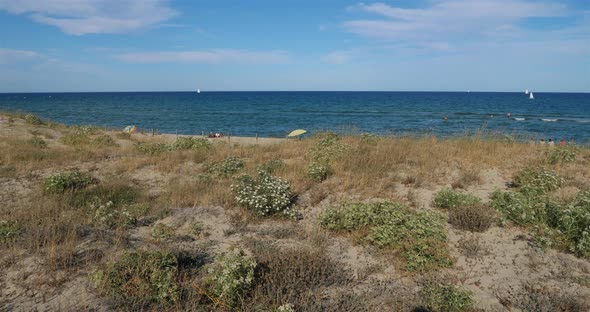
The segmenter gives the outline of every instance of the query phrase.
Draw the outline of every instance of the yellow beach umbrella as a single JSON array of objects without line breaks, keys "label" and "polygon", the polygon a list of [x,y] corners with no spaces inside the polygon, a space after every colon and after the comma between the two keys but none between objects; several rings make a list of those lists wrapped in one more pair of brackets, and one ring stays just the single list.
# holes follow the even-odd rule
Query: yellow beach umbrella
[{"label": "yellow beach umbrella", "polygon": [[296,130],[295,130],[288,134],[288,137],[293,137],[301,135],[307,132],[307,131],[302,129],[298,129]]}]

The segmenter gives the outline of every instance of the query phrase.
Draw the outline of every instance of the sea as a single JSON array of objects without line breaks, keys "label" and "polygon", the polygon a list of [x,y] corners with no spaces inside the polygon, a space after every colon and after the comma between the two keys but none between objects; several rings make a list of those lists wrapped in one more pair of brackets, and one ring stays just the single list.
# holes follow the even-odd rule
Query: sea
[{"label": "sea", "polygon": [[436,135],[442,137],[482,134],[497,134],[513,138],[575,141],[580,144],[590,145],[590,93],[554,93],[534,92],[535,99],[531,100],[524,92],[503,92],[204,92],[111,92],[89,93],[0,93],[0,110],[32,113],[46,119],[71,125],[93,125],[117,129],[122,129],[128,125],[136,125],[140,131],[197,135],[219,132],[236,136],[284,137],[294,129],[306,129],[308,135],[322,131],[352,134],[369,133],[380,135]]}]

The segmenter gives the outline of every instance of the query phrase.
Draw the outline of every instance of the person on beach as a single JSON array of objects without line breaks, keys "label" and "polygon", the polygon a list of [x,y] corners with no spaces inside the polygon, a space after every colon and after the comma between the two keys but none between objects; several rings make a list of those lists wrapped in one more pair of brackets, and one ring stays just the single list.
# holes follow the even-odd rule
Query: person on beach
[{"label": "person on beach", "polygon": [[554,146],[555,145],[553,140],[551,139],[549,139],[548,144],[550,146]]},{"label": "person on beach", "polygon": [[540,139],[540,144],[543,145],[545,144],[545,140],[544,139]]},{"label": "person on beach", "polygon": [[511,118],[511,113],[509,112],[506,114],[507,118]]},{"label": "person on beach", "polygon": [[559,143],[560,147],[561,145],[562,147],[567,145],[566,141],[563,139],[561,139]]},{"label": "person on beach", "polygon": [[215,134],[212,132],[210,132],[208,136],[210,138],[215,138]]}]

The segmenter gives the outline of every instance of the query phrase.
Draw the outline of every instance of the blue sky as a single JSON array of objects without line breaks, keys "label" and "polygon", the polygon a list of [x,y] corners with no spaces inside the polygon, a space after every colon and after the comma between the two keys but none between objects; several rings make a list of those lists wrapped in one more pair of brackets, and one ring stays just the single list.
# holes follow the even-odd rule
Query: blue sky
[{"label": "blue sky", "polygon": [[0,0],[0,92],[93,91],[146,91],[221,90],[285,90],[518,91],[528,88],[537,91],[590,92],[590,0],[430,0],[365,2],[326,0],[205,1],[171,0]]}]

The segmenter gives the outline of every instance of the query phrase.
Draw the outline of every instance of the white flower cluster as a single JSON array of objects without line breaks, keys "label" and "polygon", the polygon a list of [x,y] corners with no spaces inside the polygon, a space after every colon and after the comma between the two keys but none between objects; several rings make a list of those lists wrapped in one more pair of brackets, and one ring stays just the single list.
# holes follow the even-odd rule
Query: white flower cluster
[{"label": "white flower cluster", "polygon": [[90,209],[94,211],[94,222],[100,225],[107,227],[112,228],[116,226],[118,221],[122,221],[126,225],[130,225],[135,223],[136,219],[127,208],[117,209],[112,201],[108,201],[106,204],[96,203],[90,203]]},{"label": "white flower cluster", "polygon": [[210,291],[229,307],[236,305],[243,296],[245,291],[250,287],[254,279],[254,271],[256,267],[256,261],[251,257],[247,256],[243,250],[238,249],[232,251],[231,255],[219,257],[213,265],[208,268],[209,277],[207,282],[210,286]]},{"label": "white flower cluster", "polygon": [[294,305],[289,303],[281,305],[277,308],[276,312],[295,312]]},{"label": "white flower cluster", "polygon": [[252,210],[261,215],[269,215],[279,213],[290,215],[293,213],[290,208],[291,198],[290,183],[279,178],[271,176],[261,171],[256,179],[253,179],[249,176],[243,176],[238,179],[238,184],[231,185],[235,196],[236,201],[247,208]]}]

